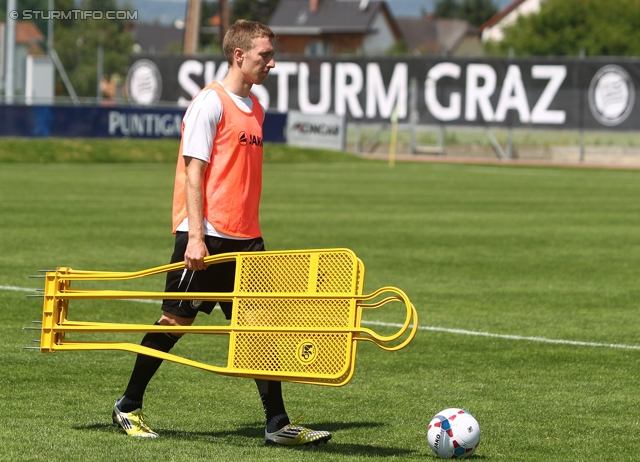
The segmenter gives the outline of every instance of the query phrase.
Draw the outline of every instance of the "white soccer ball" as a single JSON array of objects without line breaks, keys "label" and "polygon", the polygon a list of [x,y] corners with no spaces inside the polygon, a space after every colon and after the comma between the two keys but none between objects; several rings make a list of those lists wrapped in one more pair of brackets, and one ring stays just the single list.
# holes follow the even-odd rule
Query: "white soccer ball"
[{"label": "white soccer ball", "polygon": [[480,430],[479,425],[475,418],[468,412],[462,409],[456,408],[448,408],[436,414],[429,424],[427,432],[427,438],[429,446],[439,458],[447,459],[464,458],[473,454],[478,446],[480,441]]}]

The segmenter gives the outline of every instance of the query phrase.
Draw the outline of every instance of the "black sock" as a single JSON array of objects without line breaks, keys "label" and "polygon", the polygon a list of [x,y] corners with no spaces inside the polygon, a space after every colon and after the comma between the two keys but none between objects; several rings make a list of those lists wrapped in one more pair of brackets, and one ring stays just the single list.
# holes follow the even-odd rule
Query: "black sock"
[{"label": "black sock", "polygon": [[282,394],[281,382],[277,381],[270,381],[259,379],[255,379],[256,384],[262,401],[265,414],[265,418],[268,432],[273,432],[281,428],[290,423],[284,406]]},{"label": "black sock", "polygon": [[134,401],[130,399],[123,395],[116,403],[116,407],[122,412],[128,413],[142,408],[142,400],[138,401]]},{"label": "black sock", "polygon": [[[130,407],[123,401],[123,407],[118,406],[120,410],[124,412],[130,412],[141,407],[145,390],[151,379],[162,363],[162,359],[141,354],[138,354],[136,360],[128,385],[124,393],[124,397],[135,403],[140,403],[140,405],[129,410],[126,410]],[[181,338],[169,333],[156,332],[152,333],[146,333],[140,345],[164,352],[169,352],[175,344]],[[157,321],[155,325],[161,325]]]},{"label": "black sock", "polygon": [[281,414],[274,417],[267,422],[267,432],[272,433],[279,430],[285,426],[290,423],[290,421],[287,414]]}]

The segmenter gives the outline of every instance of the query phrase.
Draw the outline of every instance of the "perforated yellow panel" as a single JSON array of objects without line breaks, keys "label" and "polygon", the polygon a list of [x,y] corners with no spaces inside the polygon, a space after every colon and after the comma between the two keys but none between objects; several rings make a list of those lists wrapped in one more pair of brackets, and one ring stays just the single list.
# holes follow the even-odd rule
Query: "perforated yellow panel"
[{"label": "perforated yellow panel", "polygon": [[241,293],[272,293],[276,292],[287,293],[306,293],[308,286],[308,275],[310,255],[300,254],[291,255],[285,254],[270,258],[264,255],[254,256],[246,256],[241,258],[241,268],[239,289]]},{"label": "perforated yellow panel", "polygon": [[355,288],[356,279],[355,278],[355,272],[357,268],[357,262],[353,260],[349,254],[343,253],[336,253],[332,254],[323,254],[319,255],[318,273],[316,288],[316,293],[353,293]]},{"label": "perforated yellow panel", "polygon": [[[291,294],[354,294],[356,290],[358,262],[353,254],[345,252],[334,253],[256,254],[241,256],[239,273],[239,296],[234,305],[232,325],[240,327],[258,327],[269,332],[232,332],[229,356],[229,367],[239,371],[252,371],[256,374],[308,377],[338,378],[344,374],[350,360],[352,344],[352,333],[317,334],[285,332],[291,328],[347,328],[354,324],[356,302],[345,298],[325,299],[299,298],[285,298]],[[243,293],[273,294],[274,297],[242,298]]]},{"label": "perforated yellow panel", "polygon": [[238,293],[286,293],[290,294],[311,293],[336,293],[353,294],[356,284],[357,260],[353,254],[336,252],[332,254],[303,253],[274,255],[265,253],[247,255],[240,257],[239,284]]},{"label": "perforated yellow panel", "polygon": [[258,374],[294,375],[304,377],[340,377],[348,366],[349,355],[351,346],[351,334],[327,333],[261,333],[237,333],[235,337],[234,354],[230,362],[230,367],[242,371],[251,371]]},{"label": "perforated yellow panel", "polygon": [[352,321],[354,302],[347,299],[330,299],[326,300],[310,299],[239,299],[237,307],[237,326],[255,326],[272,327],[277,326],[300,327],[348,327]]}]

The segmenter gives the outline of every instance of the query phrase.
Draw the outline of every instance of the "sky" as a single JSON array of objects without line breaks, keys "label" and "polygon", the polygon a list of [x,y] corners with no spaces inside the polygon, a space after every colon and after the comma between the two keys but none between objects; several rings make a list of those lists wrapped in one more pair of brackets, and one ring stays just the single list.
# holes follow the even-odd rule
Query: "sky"
[{"label": "sky", "polygon": [[[163,24],[170,24],[177,19],[183,19],[185,15],[187,0],[127,0],[126,3],[132,5],[134,10],[138,10],[138,15],[140,20],[146,22],[152,22],[155,20]],[[397,17],[417,17],[421,16],[423,12],[429,12],[433,11],[436,0],[386,0],[388,6],[391,10],[392,14]],[[513,0],[493,0],[494,4],[500,9],[509,4]]]}]

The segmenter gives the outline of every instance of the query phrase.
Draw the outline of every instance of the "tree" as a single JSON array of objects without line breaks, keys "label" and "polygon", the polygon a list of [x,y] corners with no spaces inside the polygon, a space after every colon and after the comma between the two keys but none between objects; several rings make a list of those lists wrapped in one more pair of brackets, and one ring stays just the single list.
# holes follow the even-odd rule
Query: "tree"
[{"label": "tree", "polygon": [[[38,11],[47,11],[48,4],[48,0],[21,0],[16,2],[17,10],[20,14],[19,19],[17,20],[22,20],[22,14],[25,10]],[[39,30],[46,36],[47,32],[47,20],[42,18],[42,16],[39,16],[30,21],[35,23]],[[4,22],[6,20],[7,4],[7,0],[0,0],[0,22]]]},{"label": "tree", "polygon": [[492,0],[463,0],[458,13],[457,18],[467,21],[474,26],[479,27],[498,12],[498,8],[494,4]]},{"label": "tree", "polygon": [[[134,41],[127,29],[129,24],[124,20],[86,19],[70,11],[81,9],[89,11],[122,11],[126,9],[119,5],[118,0],[86,0],[80,4],[74,0],[55,0],[55,10],[66,13],[66,19],[54,19],[54,46],[78,96],[96,96],[98,48],[100,44],[104,45],[103,61],[105,75],[119,74],[124,75],[127,71],[129,64],[129,57]],[[39,11],[43,13],[35,15],[33,21],[43,34],[47,37],[49,0],[20,0],[17,4],[21,19],[23,10]],[[56,72],[56,95],[68,95],[60,75]],[[6,15],[6,0],[0,0],[0,20],[4,20]],[[46,44],[42,43],[42,48],[46,51]]]},{"label": "tree", "polygon": [[[125,20],[109,19],[83,19],[79,16],[74,19],[73,14],[70,19],[55,20],[54,46],[78,96],[92,97],[96,96],[98,51],[99,46],[103,45],[103,67],[105,75],[117,74],[121,76],[125,75],[129,66],[129,55],[134,44],[134,39],[128,31],[129,24]],[[81,9],[89,11],[124,11],[115,0],[87,0],[80,5]],[[56,10],[67,11],[78,9],[73,0],[56,0]],[[62,84],[59,75],[56,87],[56,94],[67,94],[66,88]]]},{"label": "tree", "polygon": [[464,20],[477,27],[481,25],[499,11],[492,0],[462,0],[462,3],[458,0],[437,0],[435,7],[435,16],[442,18],[452,18]]},{"label": "tree", "polygon": [[231,24],[233,24],[236,20],[241,19],[251,20],[260,22],[264,24],[268,24],[271,16],[277,7],[279,0],[234,0],[231,15]]},{"label": "tree", "polygon": [[201,24],[200,22],[201,31],[199,38],[199,45],[201,48],[212,50],[219,52],[221,46],[218,33],[215,34],[210,30],[214,28],[210,22],[211,18],[220,13],[219,3],[216,1],[203,1],[201,5]]},{"label": "tree", "polygon": [[394,42],[394,44],[386,50],[385,55],[390,56],[397,56],[410,55],[411,51],[404,40],[401,39]]},{"label": "tree", "polygon": [[460,6],[457,0],[437,0],[435,7],[435,15],[440,18],[456,18],[458,15],[460,10]]},{"label": "tree", "polygon": [[539,13],[521,16],[513,26],[504,30],[505,37],[499,44],[491,43],[487,45],[487,53],[505,55],[511,47],[518,56],[577,56],[583,48],[589,56],[640,56],[640,3],[636,0],[617,0],[613,3],[609,0],[548,0],[542,4]]}]

